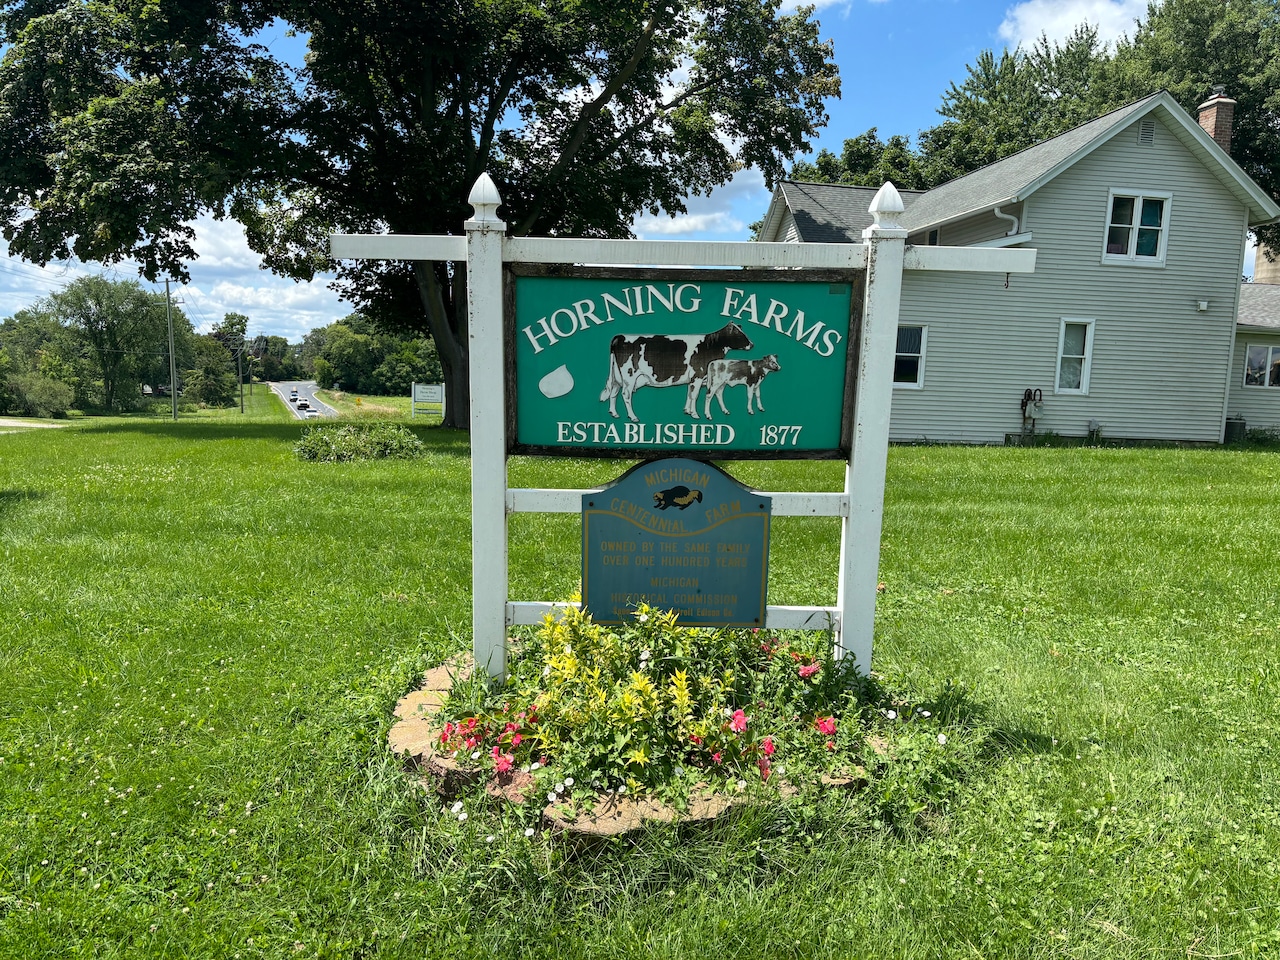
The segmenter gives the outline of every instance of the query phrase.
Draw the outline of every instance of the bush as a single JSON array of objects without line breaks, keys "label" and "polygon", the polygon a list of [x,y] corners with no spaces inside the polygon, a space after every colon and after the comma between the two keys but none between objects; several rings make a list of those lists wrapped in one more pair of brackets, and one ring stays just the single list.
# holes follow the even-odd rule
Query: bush
[{"label": "bush", "polygon": [[391,423],[351,423],[338,425],[318,424],[305,430],[294,449],[301,461],[338,462],[354,460],[394,459],[414,459],[423,451],[423,444],[412,432],[402,425]]},{"label": "bush", "polygon": [[75,392],[72,387],[64,383],[33,373],[10,377],[9,388],[13,395],[12,406],[17,408],[23,414],[44,418],[65,416],[74,401]]}]

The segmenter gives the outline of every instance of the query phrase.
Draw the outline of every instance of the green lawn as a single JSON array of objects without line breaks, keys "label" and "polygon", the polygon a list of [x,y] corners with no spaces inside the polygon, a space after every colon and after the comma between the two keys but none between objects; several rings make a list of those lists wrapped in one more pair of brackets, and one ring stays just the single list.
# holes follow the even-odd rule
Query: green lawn
[{"label": "green lawn", "polygon": [[[524,831],[528,815],[481,808],[463,824],[410,784],[384,746],[392,705],[428,666],[469,645],[469,468],[465,435],[415,425],[431,452],[414,463],[301,464],[291,450],[303,426],[267,397],[250,414],[78,421],[65,429],[0,434],[0,957],[823,957],[1224,957],[1280,954],[1280,611],[1280,453],[1266,450],[895,448],[890,453],[875,667],[894,690],[956,704],[965,724],[987,731],[985,752],[938,783],[912,776],[910,757],[866,794],[778,803],[702,830],[656,828],[637,838],[583,851]],[[579,576],[575,517],[513,517],[512,594],[521,600],[565,597]],[[837,524],[788,518],[774,521],[771,602],[833,602]],[[584,486],[618,476],[623,463],[524,460],[512,462],[513,485]],[[744,481],[774,489],[836,489],[838,465],[752,463],[729,468]]]}]

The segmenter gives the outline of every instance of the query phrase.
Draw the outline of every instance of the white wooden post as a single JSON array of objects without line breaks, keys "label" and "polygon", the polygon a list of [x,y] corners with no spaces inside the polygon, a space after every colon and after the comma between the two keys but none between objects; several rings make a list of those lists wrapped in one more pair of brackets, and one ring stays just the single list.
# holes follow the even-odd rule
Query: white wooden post
[{"label": "white wooden post", "polygon": [[842,610],[837,649],[838,656],[852,655],[862,674],[870,672],[874,624],[894,363],[907,230],[898,225],[896,216],[905,210],[900,195],[888,181],[879,190],[868,209],[876,222],[862,233],[868,248],[865,296],[859,345],[853,432],[850,457],[846,467],[846,493],[849,498],[849,514],[843,519],[837,606]]},{"label": "white wooden post", "polygon": [[475,215],[464,223],[467,240],[467,290],[470,396],[472,511],[473,652],[476,665],[498,679],[506,678],[506,608],[508,588],[508,567],[506,425],[502,254],[506,225],[495,213],[501,201],[496,187],[488,174],[481,174],[468,198]]}]

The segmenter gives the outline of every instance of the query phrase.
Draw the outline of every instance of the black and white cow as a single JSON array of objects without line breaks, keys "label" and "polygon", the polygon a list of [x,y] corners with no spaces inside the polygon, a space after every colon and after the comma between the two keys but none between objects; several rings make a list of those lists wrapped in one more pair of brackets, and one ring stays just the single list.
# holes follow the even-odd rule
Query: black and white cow
[{"label": "black and white cow", "polygon": [[711,416],[710,408],[713,397],[718,402],[722,413],[729,414],[722,397],[724,388],[744,384],[747,388],[747,412],[753,415],[752,402],[754,397],[755,404],[760,410],[764,410],[760,395],[760,384],[767,374],[781,369],[777,356],[772,354],[758,359],[733,360],[725,359],[714,360],[708,367],[705,415],[708,420]]},{"label": "black and white cow", "polygon": [[723,359],[729,350],[750,350],[753,344],[739,325],[730,323],[715,332],[699,335],[615,335],[610,342],[610,364],[608,380],[600,398],[602,402],[608,399],[610,415],[617,419],[616,398],[621,393],[629,420],[638,421],[632,406],[632,396],[639,387],[689,385],[683,413],[694,419],[700,419],[695,407],[698,395],[706,380],[708,367],[714,361]]}]

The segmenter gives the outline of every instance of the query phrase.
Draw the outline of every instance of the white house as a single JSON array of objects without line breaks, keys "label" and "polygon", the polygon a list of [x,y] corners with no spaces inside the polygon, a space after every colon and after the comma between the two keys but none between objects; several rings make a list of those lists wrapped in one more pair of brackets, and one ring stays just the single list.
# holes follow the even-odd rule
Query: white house
[{"label": "white house", "polygon": [[1247,426],[1275,430],[1280,429],[1280,285],[1255,282],[1241,286],[1234,356],[1230,374],[1229,417],[1243,419]]},{"label": "white house", "polygon": [[[1280,218],[1280,207],[1226,154],[1233,101],[1218,94],[1202,106],[1199,125],[1166,93],[1157,93],[933,190],[903,193],[910,244],[1034,247],[1038,251],[1036,273],[1013,277],[909,272],[904,278],[890,435],[897,441],[1001,442],[1024,429],[1023,397],[1042,398],[1034,430],[1081,437],[1096,428],[1107,438],[1221,441],[1226,417],[1239,412],[1253,427],[1280,423],[1280,403],[1268,403],[1271,391],[1244,387],[1246,354],[1257,364],[1263,344],[1280,358],[1280,326],[1237,347],[1236,329],[1247,229]],[[765,241],[857,242],[871,218],[866,212],[874,189],[785,181],[775,191],[758,238]]]}]

